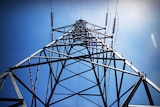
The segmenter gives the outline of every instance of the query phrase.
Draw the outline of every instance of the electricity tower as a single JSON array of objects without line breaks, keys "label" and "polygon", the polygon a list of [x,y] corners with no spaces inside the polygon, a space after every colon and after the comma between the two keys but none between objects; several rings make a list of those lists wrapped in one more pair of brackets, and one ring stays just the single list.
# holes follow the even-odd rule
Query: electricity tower
[{"label": "electricity tower", "polygon": [[[147,78],[146,75],[141,72],[136,68],[122,56],[115,51],[112,47],[113,40],[113,36],[107,35],[105,32],[105,28],[90,23],[84,20],[79,19],[74,24],[58,28],[52,29],[54,35],[61,35],[58,39],[54,40],[50,43],[17,64],[9,69],[9,70],[0,75],[0,82],[1,96],[0,101],[1,105],[13,106],[17,106],[21,105],[23,107],[27,106],[36,107],[44,106],[46,107],[50,106],[57,107],[76,107],[80,106],[91,107],[109,107],[114,106],[121,107],[121,106],[125,107],[133,105],[132,100],[135,96],[134,96],[138,89],[141,88],[144,90],[148,103],[145,105],[154,105],[154,100],[150,90],[151,88],[159,93],[160,93],[160,88]],[[2,95],[2,94],[9,90],[13,93],[9,96]],[[13,85],[7,90],[7,84]],[[139,86],[143,84],[143,88]],[[141,104],[146,104],[142,102]]]}]

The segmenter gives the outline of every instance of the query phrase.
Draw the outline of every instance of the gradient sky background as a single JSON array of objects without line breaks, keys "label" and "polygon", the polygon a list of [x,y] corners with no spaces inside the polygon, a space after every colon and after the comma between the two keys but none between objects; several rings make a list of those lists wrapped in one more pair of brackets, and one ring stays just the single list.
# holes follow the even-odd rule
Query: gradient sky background
[{"label": "gradient sky background", "polygon": [[[150,79],[160,87],[160,19],[160,0],[119,0],[118,7],[119,22],[118,31],[115,47],[116,50],[121,54],[128,60],[132,62],[134,66],[138,68],[142,72],[146,72],[149,79]],[[0,3],[0,73],[4,72],[10,67],[14,65],[23,59],[44,46],[49,43],[50,39],[50,34],[51,30],[50,23],[50,0],[46,1],[46,0],[1,0]],[[81,0],[53,0],[54,22],[54,28],[59,27],[71,24],[80,19],[81,18],[87,21],[101,26],[105,26],[105,15],[107,11],[107,0],[82,0],[82,15],[81,12]],[[116,0],[110,0],[109,8],[110,10],[110,26],[108,34],[111,34],[116,3]],[[151,33],[155,36],[157,47],[154,47],[153,40],[152,42]],[[57,38],[55,35],[55,39]]]}]

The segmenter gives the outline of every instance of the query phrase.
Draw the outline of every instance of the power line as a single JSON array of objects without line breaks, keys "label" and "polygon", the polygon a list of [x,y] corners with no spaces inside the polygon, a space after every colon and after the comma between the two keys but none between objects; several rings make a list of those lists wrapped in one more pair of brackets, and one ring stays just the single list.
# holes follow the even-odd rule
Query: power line
[{"label": "power line", "polygon": [[81,10],[80,19],[82,19],[82,11],[83,1],[81,0],[81,8],[80,12]]}]

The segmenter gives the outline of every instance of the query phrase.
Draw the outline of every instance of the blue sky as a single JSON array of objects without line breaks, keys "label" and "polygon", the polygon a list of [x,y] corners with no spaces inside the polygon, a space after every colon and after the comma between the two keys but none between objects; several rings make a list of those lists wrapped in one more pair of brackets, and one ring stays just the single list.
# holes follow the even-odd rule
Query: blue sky
[{"label": "blue sky", "polygon": [[[160,87],[160,50],[160,10],[160,0],[119,0],[118,7],[119,23],[117,37],[115,45],[115,49],[127,59],[133,63],[140,71],[147,73],[148,78],[154,82]],[[50,34],[51,30],[50,23],[50,1],[40,0],[29,1],[27,0],[22,1],[20,0],[1,0],[0,3],[0,66],[0,73],[4,72],[10,67],[14,65],[23,59],[44,46],[50,41]],[[73,23],[81,18],[89,22],[102,26],[104,26],[105,20],[105,16],[107,9],[107,0],[82,0],[82,11],[81,8],[81,0],[53,0],[54,22],[54,27],[59,27]],[[109,29],[108,34],[111,34],[116,3],[116,0],[110,0],[110,4],[109,7],[110,11],[109,15],[110,25]],[[157,46],[158,47],[154,47],[153,40],[152,42],[151,34],[154,34]]]}]

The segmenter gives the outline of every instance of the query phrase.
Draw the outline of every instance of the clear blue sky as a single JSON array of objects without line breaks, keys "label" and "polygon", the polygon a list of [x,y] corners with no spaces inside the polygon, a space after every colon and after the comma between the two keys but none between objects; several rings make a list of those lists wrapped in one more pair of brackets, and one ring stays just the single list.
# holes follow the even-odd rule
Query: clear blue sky
[{"label": "clear blue sky", "polygon": [[[115,49],[127,59],[133,63],[140,71],[147,73],[148,78],[154,82],[160,87],[160,32],[160,0],[119,0],[118,8],[119,20],[119,25],[117,37],[115,47]],[[1,0],[0,3],[0,73],[4,72],[10,67],[14,65],[20,61],[34,52],[41,48],[49,42],[51,28],[50,25],[50,0],[46,1],[46,0]],[[82,15],[81,12],[81,0],[53,0],[54,22],[54,27],[59,27],[73,23],[81,18],[89,22],[102,26],[104,26],[105,19],[105,15],[107,10],[107,0],[82,0]],[[108,33],[111,34],[113,20],[114,16],[115,6],[116,0],[110,0],[110,4],[109,7],[111,12],[110,15],[110,28]],[[151,34],[154,34],[157,46],[158,47],[154,47],[153,40],[152,42]]]}]

